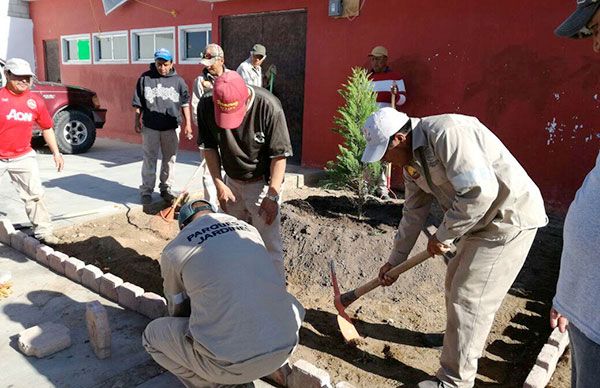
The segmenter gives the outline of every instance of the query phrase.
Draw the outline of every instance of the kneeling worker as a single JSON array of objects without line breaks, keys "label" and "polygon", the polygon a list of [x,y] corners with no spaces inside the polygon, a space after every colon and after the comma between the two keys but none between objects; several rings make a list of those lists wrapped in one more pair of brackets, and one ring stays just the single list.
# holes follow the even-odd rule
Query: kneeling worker
[{"label": "kneeling worker", "polygon": [[455,114],[445,114],[422,118],[410,118],[392,108],[382,108],[368,118],[363,131],[368,144],[362,157],[363,162],[387,161],[404,169],[405,199],[402,217],[388,262],[379,271],[380,283],[390,286],[396,279],[386,274],[392,267],[406,260],[426,220],[431,203],[435,198],[446,213],[435,235],[430,238],[427,249],[431,255],[442,254],[454,240],[458,251],[448,264],[445,283],[447,322],[437,380],[422,381],[418,387],[474,387],[478,360],[481,356],[497,310],[524,263],[538,228],[548,224],[543,201],[539,190],[523,168],[495,135],[476,118]]},{"label": "kneeling worker", "polygon": [[215,212],[211,204],[203,200],[192,200],[182,207],[179,216],[180,234],[166,246],[161,255],[160,265],[170,317],[159,318],[149,324],[143,333],[143,345],[156,362],[174,374],[188,387],[208,387],[249,384],[254,380],[272,373],[285,363],[298,343],[299,331],[304,314],[303,306],[286,289],[276,263],[268,252],[256,228],[230,215]]}]

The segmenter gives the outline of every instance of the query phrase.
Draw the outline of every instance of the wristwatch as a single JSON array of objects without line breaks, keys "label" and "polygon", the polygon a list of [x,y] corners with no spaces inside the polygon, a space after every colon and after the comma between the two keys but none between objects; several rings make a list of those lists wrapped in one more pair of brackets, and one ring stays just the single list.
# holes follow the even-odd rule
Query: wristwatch
[{"label": "wristwatch", "polygon": [[271,195],[267,192],[266,197],[267,198],[270,200],[275,202],[278,203],[280,198],[279,194]]}]

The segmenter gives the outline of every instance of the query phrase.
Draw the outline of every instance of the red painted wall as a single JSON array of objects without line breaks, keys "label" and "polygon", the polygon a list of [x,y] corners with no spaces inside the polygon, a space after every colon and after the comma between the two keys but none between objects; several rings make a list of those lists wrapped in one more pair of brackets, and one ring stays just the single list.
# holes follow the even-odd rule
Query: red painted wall
[{"label": "red painted wall", "polygon": [[[368,66],[367,54],[374,45],[384,45],[390,50],[390,66],[404,74],[408,100],[404,108],[409,115],[420,116],[451,112],[475,115],[501,138],[538,184],[550,206],[564,210],[594,162],[600,142],[597,114],[600,102],[600,72],[594,70],[600,58],[592,53],[590,41],[570,41],[554,37],[552,31],[574,7],[573,1],[547,0],[543,8],[518,0],[498,2],[472,0],[452,1],[366,0],[359,16],[353,20],[327,17],[327,0],[238,0],[214,3],[214,7],[198,0],[148,1],[157,5],[184,11],[176,18],[131,1],[105,18],[99,0],[93,0],[99,25],[103,31],[147,27],[213,22],[214,39],[218,40],[218,21],[220,16],[302,8],[308,11],[303,149],[303,165],[320,166],[335,156],[340,138],[330,131],[334,114],[341,101],[336,91],[345,80],[352,66]],[[145,68],[140,65],[63,65],[61,69],[64,81],[94,88],[109,110],[109,123],[101,135],[134,140],[129,103],[134,80]],[[42,39],[55,38],[62,34],[94,32],[95,23],[87,2],[68,0],[43,0],[31,3],[38,69],[43,69]],[[199,66],[179,65],[178,69],[190,84]]]}]

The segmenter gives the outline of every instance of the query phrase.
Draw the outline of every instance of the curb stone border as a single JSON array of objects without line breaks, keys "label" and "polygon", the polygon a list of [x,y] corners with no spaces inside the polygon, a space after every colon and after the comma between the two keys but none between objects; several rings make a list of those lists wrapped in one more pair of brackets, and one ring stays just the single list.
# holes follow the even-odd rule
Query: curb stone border
[{"label": "curb stone border", "polygon": [[553,331],[549,337],[547,342],[542,348],[538,355],[534,365],[527,377],[523,385],[523,388],[542,388],[546,386],[550,380],[556,368],[557,363],[567,347],[569,343],[569,339],[568,332],[561,333],[557,327]]},{"label": "curb stone border", "polygon": [[[29,239],[29,244],[23,244],[26,236],[21,231],[16,231],[8,218],[0,218],[0,242],[22,253],[37,263],[74,282],[80,284],[95,293],[110,299],[100,291],[102,280],[112,282],[117,279],[113,288],[109,286],[115,297],[114,301],[124,308],[138,313],[152,319],[167,315],[167,301],[159,295],[149,292],[138,286],[128,282],[124,282],[119,278],[109,273],[104,273],[96,267],[90,264],[80,267],[82,262],[38,241],[38,246]],[[281,387],[290,388],[332,388],[331,378],[328,372],[305,360],[300,359],[291,366],[287,361],[282,367],[263,379],[274,383]],[[353,388],[351,384],[344,381],[336,383],[336,387]],[[70,278],[65,273],[65,264],[67,260],[73,268],[69,268]],[[57,268],[51,266],[52,261]],[[55,260],[47,260],[51,257]],[[12,245],[13,240],[16,246]]]}]

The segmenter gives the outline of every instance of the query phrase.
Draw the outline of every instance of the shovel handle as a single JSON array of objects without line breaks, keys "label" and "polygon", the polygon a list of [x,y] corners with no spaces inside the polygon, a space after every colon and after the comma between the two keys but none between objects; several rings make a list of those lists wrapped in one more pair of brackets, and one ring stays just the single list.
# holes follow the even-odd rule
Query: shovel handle
[{"label": "shovel handle", "polygon": [[[424,250],[400,264],[390,269],[387,274],[393,277],[396,277],[412,268],[426,260],[431,256],[427,250]],[[380,286],[379,278],[376,278],[357,288],[353,291],[356,298],[359,298],[365,294]]]}]

